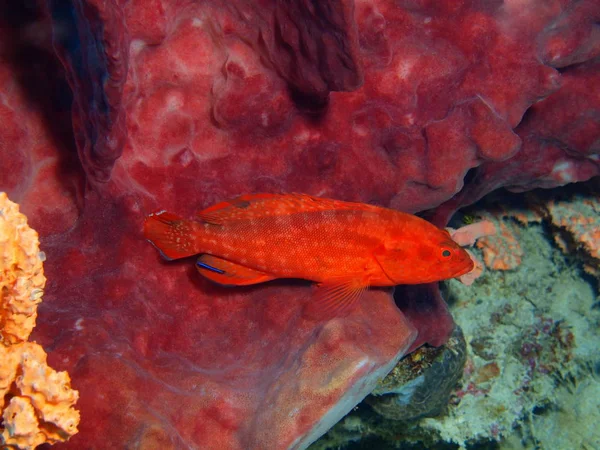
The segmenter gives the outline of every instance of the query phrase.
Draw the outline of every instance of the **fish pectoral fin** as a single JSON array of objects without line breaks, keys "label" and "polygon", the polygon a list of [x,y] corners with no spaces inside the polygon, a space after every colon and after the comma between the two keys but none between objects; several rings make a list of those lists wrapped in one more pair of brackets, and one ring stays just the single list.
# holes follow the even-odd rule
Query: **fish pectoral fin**
[{"label": "fish pectoral fin", "polygon": [[224,285],[236,285],[240,286],[260,283],[272,280],[274,277],[265,273],[247,267],[209,254],[204,254],[199,257],[196,264],[196,268],[200,274],[214,282]]},{"label": "fish pectoral fin", "polygon": [[337,317],[343,317],[353,309],[361,295],[368,286],[355,277],[341,277],[326,282],[320,283],[317,287],[315,295],[304,307],[303,313],[306,318],[314,320],[328,320]]}]

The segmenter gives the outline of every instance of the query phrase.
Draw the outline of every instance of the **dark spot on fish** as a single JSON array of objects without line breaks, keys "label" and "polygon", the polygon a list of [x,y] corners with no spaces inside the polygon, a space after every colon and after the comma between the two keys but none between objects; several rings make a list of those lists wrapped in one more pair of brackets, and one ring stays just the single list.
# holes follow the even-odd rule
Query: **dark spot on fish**
[{"label": "dark spot on fish", "polygon": [[241,201],[236,202],[235,206],[238,208],[243,209],[247,208],[250,206],[250,202],[245,200]]},{"label": "dark spot on fish", "polygon": [[451,256],[451,252],[447,249],[442,251],[442,256],[445,257],[449,257]]}]

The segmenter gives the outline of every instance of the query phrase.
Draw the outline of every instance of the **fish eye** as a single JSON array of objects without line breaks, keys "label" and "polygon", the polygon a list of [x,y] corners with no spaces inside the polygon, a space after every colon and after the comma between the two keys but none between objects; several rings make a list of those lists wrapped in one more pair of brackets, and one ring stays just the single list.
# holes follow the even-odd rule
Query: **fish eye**
[{"label": "fish eye", "polygon": [[452,260],[453,257],[456,257],[455,250],[455,245],[454,243],[449,241],[450,242],[443,242],[439,244],[438,251],[438,258],[441,260],[448,261]]}]

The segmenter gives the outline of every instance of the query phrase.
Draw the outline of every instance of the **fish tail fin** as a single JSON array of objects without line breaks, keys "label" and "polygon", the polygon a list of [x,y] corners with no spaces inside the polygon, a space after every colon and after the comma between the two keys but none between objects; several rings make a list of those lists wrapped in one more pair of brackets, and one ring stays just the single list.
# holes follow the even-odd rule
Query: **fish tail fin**
[{"label": "fish tail fin", "polygon": [[161,254],[165,259],[170,260],[182,258],[202,253],[197,244],[197,228],[193,222],[184,219],[174,214],[164,211],[151,214],[147,217],[144,223],[144,236]]}]

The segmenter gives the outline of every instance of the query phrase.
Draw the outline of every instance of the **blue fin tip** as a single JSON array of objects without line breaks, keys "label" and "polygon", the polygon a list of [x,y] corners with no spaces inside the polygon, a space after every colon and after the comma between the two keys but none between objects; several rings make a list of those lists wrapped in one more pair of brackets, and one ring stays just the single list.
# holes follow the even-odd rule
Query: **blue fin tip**
[{"label": "blue fin tip", "polygon": [[225,271],[218,269],[207,264],[199,261],[195,264],[200,268],[206,269],[219,274],[223,274],[226,272]]}]

